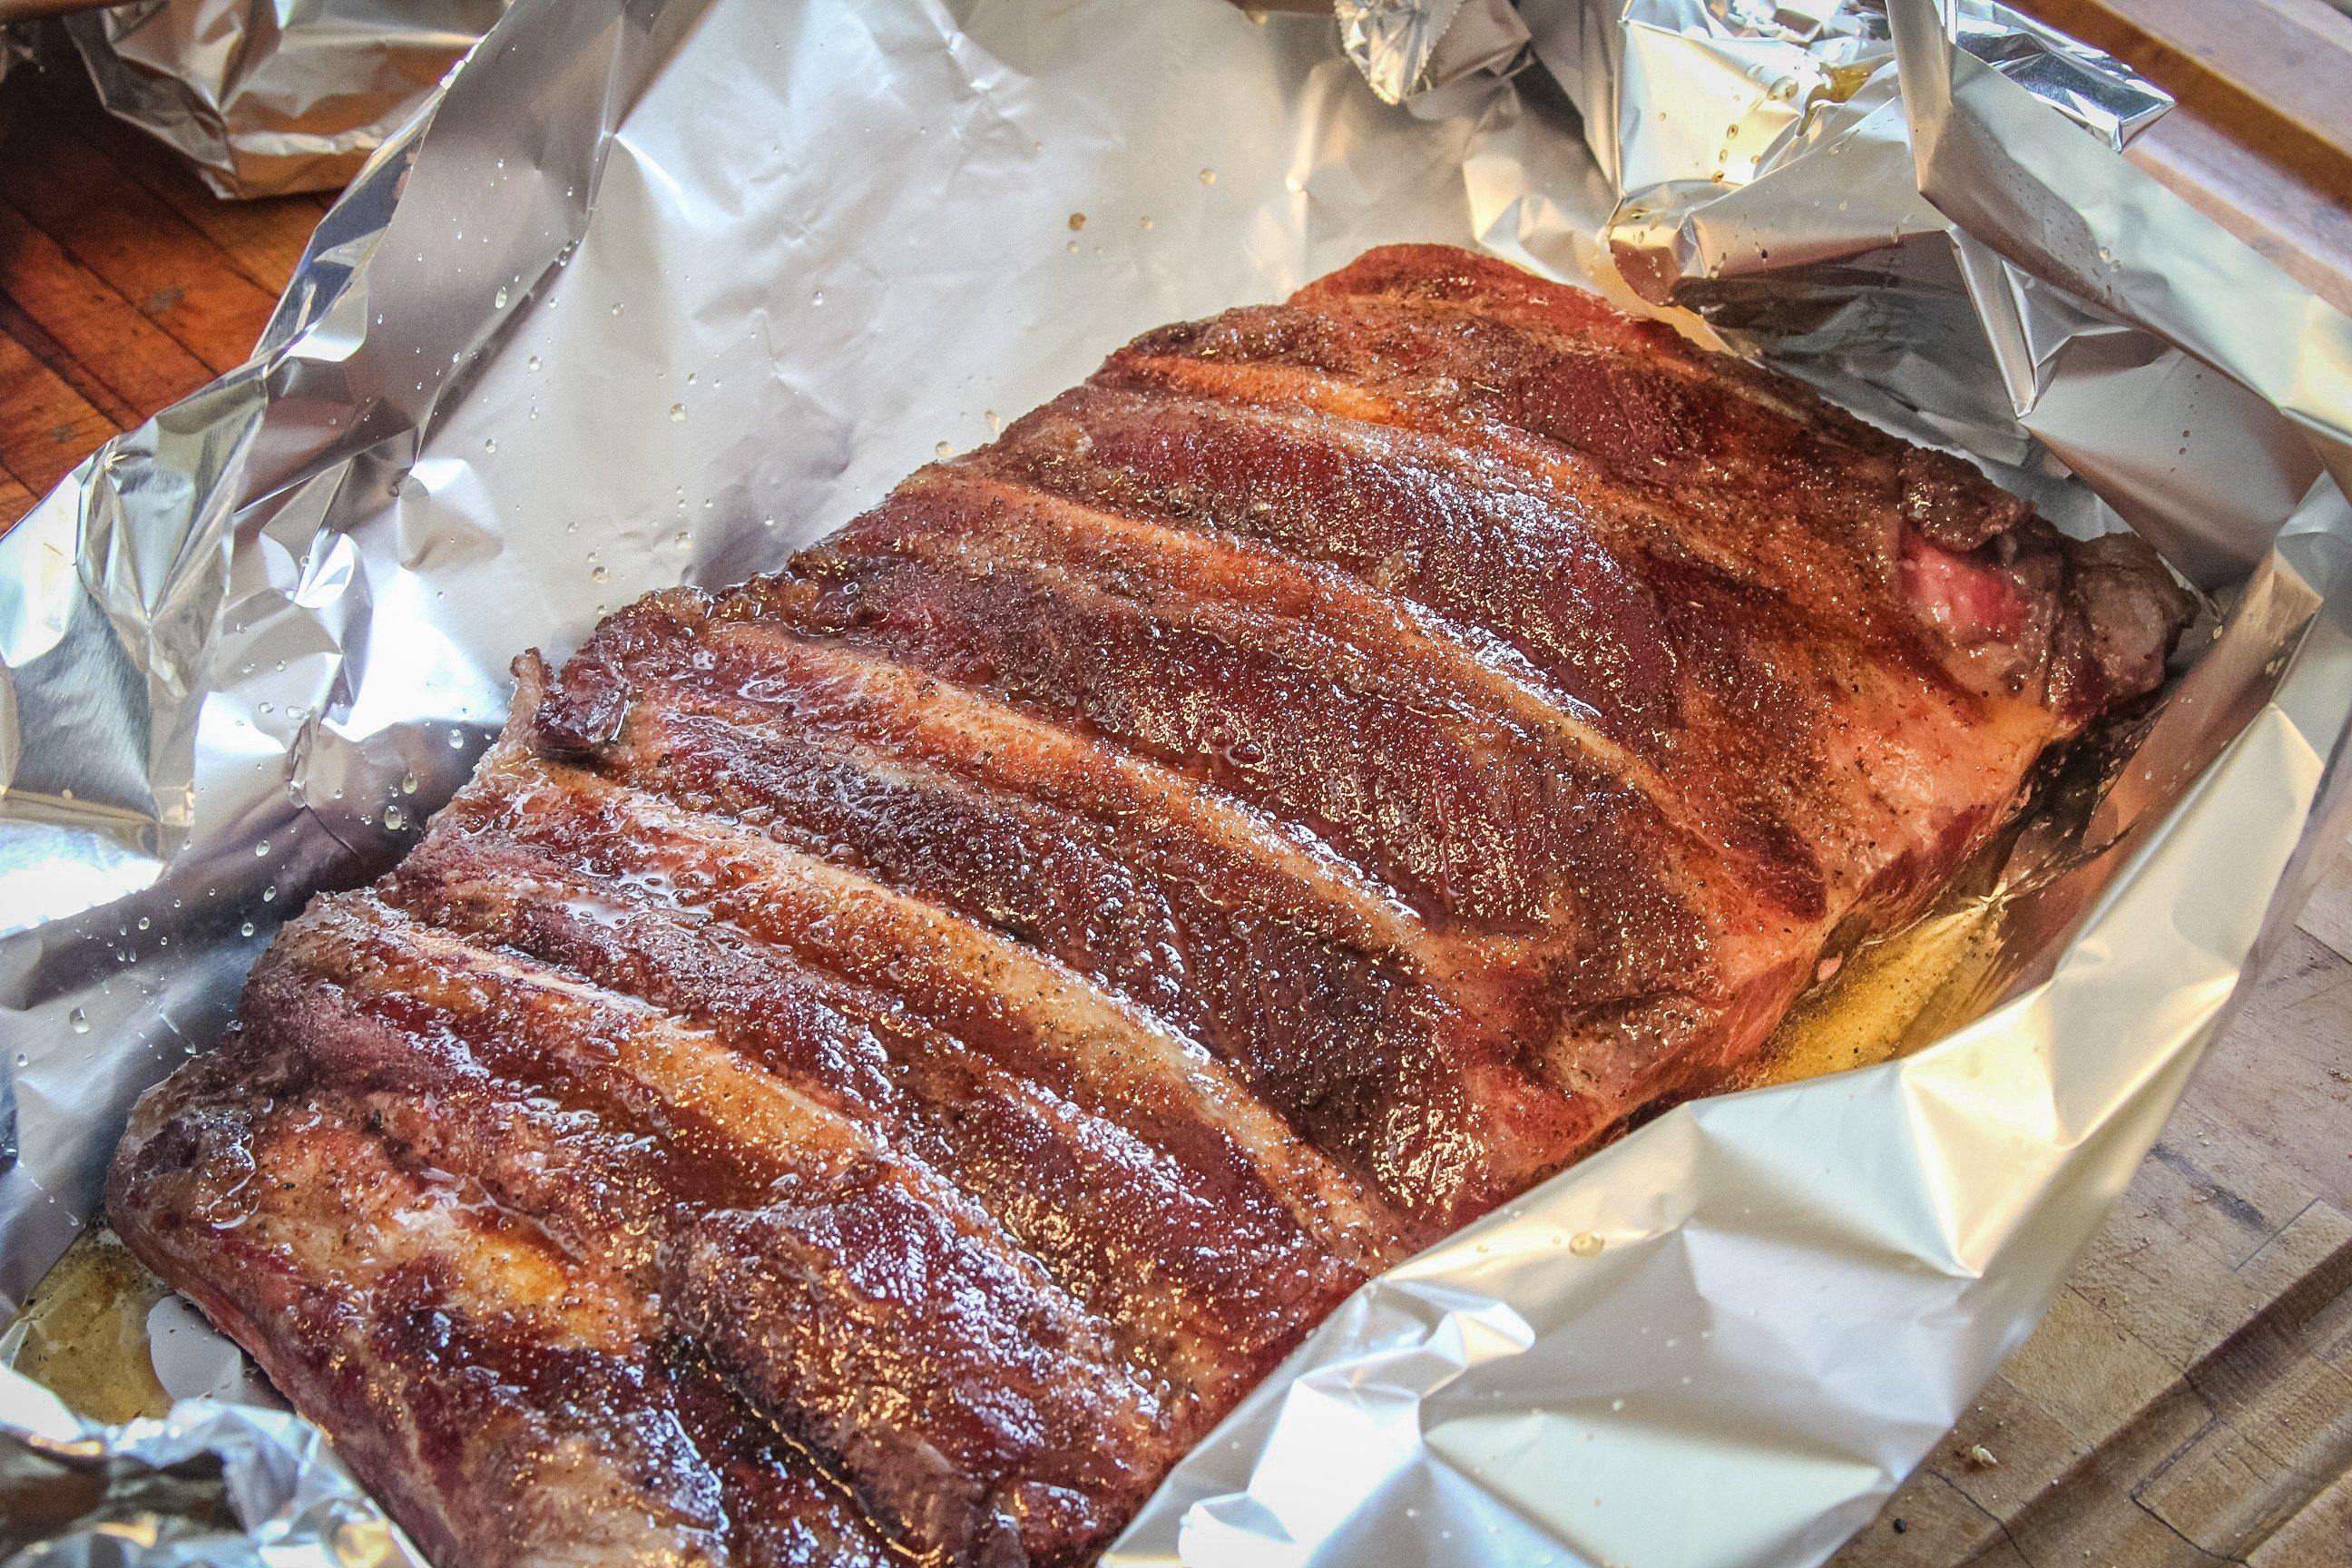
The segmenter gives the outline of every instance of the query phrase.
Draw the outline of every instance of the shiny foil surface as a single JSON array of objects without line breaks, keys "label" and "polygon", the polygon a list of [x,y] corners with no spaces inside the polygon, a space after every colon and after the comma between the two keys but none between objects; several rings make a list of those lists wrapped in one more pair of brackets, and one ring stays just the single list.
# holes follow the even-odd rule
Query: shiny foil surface
[{"label": "shiny foil surface", "polygon": [[207,184],[222,197],[252,197],[341,187],[384,139],[411,117],[449,68],[503,13],[505,0],[136,0],[67,17],[64,26],[108,110],[163,140],[190,160]]},{"label": "shiny foil surface", "polygon": [[[2352,694],[2352,326],[2116,156],[2159,100],[2105,59],[1965,3],[1958,48],[1929,0],[1873,7],[1528,1],[1534,66],[1483,34],[1447,68],[1446,40],[1496,16],[1475,0],[1383,20],[1384,37],[1429,42],[1389,108],[1323,20],[1144,0],[1047,8],[1020,0],[520,0],[329,215],[252,363],[102,449],[0,542],[0,1078],[10,1157],[0,1174],[0,1297],[20,1301],[88,1223],[130,1101],[216,1033],[260,944],[310,895],[385,869],[461,780],[503,710],[515,652],[566,652],[602,613],[668,583],[739,581],[845,520],[937,450],[973,447],[1145,328],[1282,294],[1383,240],[1470,243],[1772,359],[1880,422],[1969,452],[2074,531],[2136,527],[2215,598],[2168,701],[2073,807],[2028,831],[1975,914],[1997,938],[1937,1039],[1895,1062],[1685,1105],[1361,1290],[1180,1468],[1109,1556],[1116,1564],[1806,1564],[1868,1518],[2028,1331],[2147,1149],[2230,999],[2343,834],[2341,746]],[[45,1564],[140,1561],[94,1516],[145,1508],[142,1552],[201,1525],[287,1563],[385,1562],[399,1548],[290,1417],[266,1409],[183,1310],[156,1340],[170,1421],[92,1427],[17,1373],[0,1371],[0,1484],[68,1451],[105,1500],[18,1555]],[[160,1476],[181,1442],[221,1453],[232,1484],[180,1510]]]}]

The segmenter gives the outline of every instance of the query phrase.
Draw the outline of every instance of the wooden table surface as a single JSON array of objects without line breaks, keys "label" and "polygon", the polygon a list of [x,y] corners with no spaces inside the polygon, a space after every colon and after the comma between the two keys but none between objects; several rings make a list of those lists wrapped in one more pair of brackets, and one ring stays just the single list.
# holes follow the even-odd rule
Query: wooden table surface
[{"label": "wooden table surface", "polygon": [[[2203,1066],[2158,1146],[2041,1328],[1890,1506],[1837,1560],[1843,1568],[2177,1568],[2237,1563],[2254,1568],[2344,1568],[2352,1563],[2352,859],[2334,873]],[[325,204],[308,195],[241,205],[217,202],[163,150],[98,114],[83,92],[52,83],[34,90],[0,139],[0,526],[11,521],[95,446],[243,360]],[[2352,217],[2329,180],[2280,168],[2185,111],[2160,123],[2135,152],[2140,162],[2338,300],[2352,306]]]},{"label": "wooden table surface", "polygon": [[240,204],[219,201],[163,146],[99,111],[85,81],[51,79],[33,84],[0,132],[0,524],[9,523],[100,443],[243,362],[251,351],[329,198],[309,195]]}]

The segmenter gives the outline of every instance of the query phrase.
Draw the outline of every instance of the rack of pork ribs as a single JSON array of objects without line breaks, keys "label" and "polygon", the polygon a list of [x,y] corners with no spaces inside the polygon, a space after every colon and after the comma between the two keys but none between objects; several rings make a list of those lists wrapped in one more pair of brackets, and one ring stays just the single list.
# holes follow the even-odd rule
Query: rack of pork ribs
[{"label": "rack of pork ribs", "polygon": [[780,573],[723,592],[660,592],[612,615],[559,670],[527,654],[507,731],[406,861],[373,887],[316,900],[258,963],[228,1039],[145,1098],[113,1168],[110,1215],[131,1247],[253,1353],[437,1563],[1081,1563],[1099,1553],[1175,1462],[1356,1285],[1593,1149],[1635,1114],[1720,1086],[1752,1059],[1832,941],[1906,919],[2014,811],[2037,758],[2158,683],[2188,601],[2137,541],[2069,542],[1964,463],[1870,430],[1793,385],[1488,259],[1413,246],[1378,250],[1276,305],[1149,332],[983,450],[932,466]]}]

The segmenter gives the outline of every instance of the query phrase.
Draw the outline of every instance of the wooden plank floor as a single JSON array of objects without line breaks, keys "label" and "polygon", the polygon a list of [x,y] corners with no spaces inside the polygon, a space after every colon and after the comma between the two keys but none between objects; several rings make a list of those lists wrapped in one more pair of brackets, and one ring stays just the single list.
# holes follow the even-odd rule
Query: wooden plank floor
[{"label": "wooden plank floor", "polygon": [[310,195],[240,205],[217,201],[172,153],[99,111],[84,82],[47,80],[32,87],[0,133],[0,527],[12,522],[96,446],[245,360],[328,202]]},{"label": "wooden plank floor", "polygon": [[[1918,1475],[1840,1558],[1841,1568],[2344,1568],[2352,1563],[2352,859],[2336,869],[2199,1075],[2159,1144],[2045,1322]],[[310,196],[236,205],[215,201],[171,156],[52,84],[22,104],[0,143],[0,526],[10,522],[92,447],[244,357],[325,204]],[[2312,248],[2312,237],[2352,235],[2343,206],[2292,180],[2249,186],[2245,152],[2185,118],[2142,160],[2325,287],[2351,275],[2352,247]]]}]

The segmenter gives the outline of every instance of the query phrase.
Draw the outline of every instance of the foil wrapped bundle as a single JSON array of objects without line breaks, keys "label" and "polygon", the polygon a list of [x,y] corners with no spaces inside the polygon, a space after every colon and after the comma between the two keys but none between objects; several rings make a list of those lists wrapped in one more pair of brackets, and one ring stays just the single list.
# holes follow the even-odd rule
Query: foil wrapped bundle
[{"label": "foil wrapped bundle", "polygon": [[[1429,62],[1475,2],[1349,31],[1350,48],[1403,39],[1389,87],[1426,87],[1407,115],[1381,103],[1321,20],[1118,2],[1048,16],[1030,6],[712,0],[521,0],[329,215],[252,363],[103,449],[0,542],[0,1067],[12,1157],[0,1172],[0,1296],[21,1301],[95,1215],[100,1173],[132,1098],[216,1034],[260,942],[310,891],[380,872],[463,777],[503,707],[517,649],[567,650],[604,612],[675,581],[735,582],[840,522],[938,448],[972,446],[1142,327],[1281,294],[1381,240],[1448,239],[1640,301],[1807,375],[1871,418],[1967,450],[2075,531],[2134,526],[2215,597],[2170,700],[2073,799],[2024,833],[1998,879],[1940,912],[1890,1061],[1685,1105],[1361,1290],[1179,1469],[1109,1556],[1112,1563],[1812,1563],[1867,1519],[2032,1325],[2156,1133],[2205,1040],[2343,828],[2341,744],[2352,710],[2352,326],[2123,163],[2113,146],[2156,99],[2098,57],[1967,6],[1956,47],[1934,5],[1780,7],[1528,5],[1536,60],[1584,110],[1500,54],[1460,73]],[[252,1400],[184,1318],[155,1361],[174,1429],[236,1468],[265,1426],[275,1482],[173,1514],[152,1478],[192,1450],[70,1417],[19,1372],[0,1372],[8,1465],[79,1454],[118,1505],[292,1545],[270,1561],[375,1563],[390,1549],[285,1416],[215,1417]],[[26,1550],[46,1563],[120,1561],[98,1507]],[[301,1496],[332,1498],[333,1529],[283,1535]]]},{"label": "foil wrapped bundle", "polygon": [[502,14],[505,0],[427,0],[389,6],[372,0],[140,0],[68,17],[64,25],[108,110],[156,136],[188,158],[213,191],[225,197],[253,197],[341,187],[382,142],[412,116],[451,67]]}]

